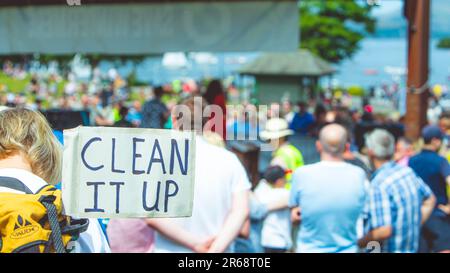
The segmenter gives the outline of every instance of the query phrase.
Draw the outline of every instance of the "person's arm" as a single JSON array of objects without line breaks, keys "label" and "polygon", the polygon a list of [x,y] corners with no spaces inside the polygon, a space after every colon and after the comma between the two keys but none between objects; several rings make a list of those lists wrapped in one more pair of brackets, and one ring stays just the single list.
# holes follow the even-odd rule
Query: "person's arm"
[{"label": "person's arm", "polygon": [[221,229],[217,235],[208,252],[214,253],[218,253],[226,251],[231,242],[237,237],[246,220],[249,215],[249,190],[244,190],[233,193],[232,200],[232,206],[230,211]]},{"label": "person's arm", "polygon": [[247,219],[244,224],[239,234],[240,239],[241,238],[248,239],[250,235],[250,221],[247,217]]},{"label": "person's arm", "polygon": [[266,203],[261,202],[254,193],[250,192],[250,219],[253,220],[258,220],[258,221],[262,220],[266,217],[269,212],[280,210],[288,208],[289,195],[289,191],[285,191],[287,192],[281,196],[280,197],[280,198],[274,200]]},{"label": "person's arm", "polygon": [[302,181],[301,177],[298,172],[294,172],[292,179],[292,185],[288,201],[288,206],[291,210],[291,219],[292,223],[296,225],[300,224],[301,220],[300,198],[300,181]]},{"label": "person's arm", "polygon": [[147,219],[146,221],[148,225],[161,234],[178,244],[179,244],[196,252],[206,252],[211,244],[213,238],[209,238],[205,240],[201,239],[177,225],[173,223],[170,219],[155,218],[153,219]]},{"label": "person's arm", "polygon": [[[450,166],[448,162],[444,159],[441,168],[441,174],[447,179],[445,179],[448,186],[450,186]],[[448,200],[448,203],[444,205],[445,204],[439,204],[438,207],[439,209],[445,213],[445,214],[450,215],[450,197]]]},{"label": "person's arm", "polygon": [[[448,204],[444,205],[442,204],[438,205],[438,208],[448,215],[450,215],[450,197],[449,199]],[[448,185],[449,188],[450,186],[450,176],[447,176],[446,179],[446,181]]]},{"label": "person's arm", "polygon": [[296,225],[300,224],[301,220],[301,208],[299,207],[293,207],[295,208],[291,208],[291,222]]},{"label": "person's arm", "polygon": [[284,209],[288,208],[289,198],[289,191],[286,191],[286,194],[282,196],[278,199],[274,200],[271,202],[267,203],[267,208],[270,212]]},{"label": "person's arm", "polygon": [[385,190],[386,189],[380,187],[380,185],[371,185],[369,190],[368,195],[363,214],[365,214],[364,218],[366,218],[369,230],[358,242],[358,246],[362,248],[366,248],[367,244],[373,241],[381,242],[391,237],[392,235],[392,221],[390,205],[391,205],[389,195]]},{"label": "person's arm", "polygon": [[432,193],[428,198],[423,201],[421,208],[421,212],[422,216],[421,221],[421,225],[422,225],[428,220],[432,213],[434,209],[436,203],[436,199],[434,195]]},{"label": "person's arm", "polygon": [[259,200],[254,192],[250,191],[249,198],[249,205],[250,209],[249,216],[250,220],[254,220],[259,221],[263,220],[267,215],[269,212],[267,205],[263,203]]},{"label": "person's arm", "polygon": [[391,237],[392,233],[392,227],[390,226],[382,226],[372,230],[369,232],[358,241],[358,244],[360,248],[365,248],[368,244],[370,242],[374,241],[381,242]]},{"label": "person's arm", "polygon": [[96,116],[95,119],[95,123],[101,126],[102,126],[106,123],[104,118],[100,115],[100,114]]}]

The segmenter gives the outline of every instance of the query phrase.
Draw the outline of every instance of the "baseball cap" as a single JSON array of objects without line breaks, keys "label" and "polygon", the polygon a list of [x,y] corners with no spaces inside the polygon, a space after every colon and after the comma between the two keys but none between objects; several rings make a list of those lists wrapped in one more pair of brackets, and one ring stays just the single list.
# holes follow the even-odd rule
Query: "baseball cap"
[{"label": "baseball cap", "polygon": [[442,139],[444,138],[444,134],[440,128],[438,126],[434,125],[428,125],[422,129],[422,136],[424,140],[425,141],[427,142],[434,138],[438,139]]}]

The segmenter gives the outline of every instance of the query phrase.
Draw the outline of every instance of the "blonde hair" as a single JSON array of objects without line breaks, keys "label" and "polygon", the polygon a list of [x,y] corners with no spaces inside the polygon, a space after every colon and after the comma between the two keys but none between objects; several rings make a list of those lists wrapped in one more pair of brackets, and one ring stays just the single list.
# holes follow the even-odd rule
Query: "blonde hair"
[{"label": "blonde hair", "polygon": [[216,146],[224,148],[226,147],[224,140],[221,135],[215,132],[210,131],[206,131],[204,132],[203,133],[203,138],[209,143]]},{"label": "blonde hair", "polygon": [[12,108],[0,112],[0,159],[4,159],[17,154],[23,154],[30,164],[32,172],[43,179],[48,183],[52,184],[56,184],[61,181],[62,155],[62,150],[61,145],[53,134],[52,130],[44,116],[40,113],[35,111],[23,108]]}]

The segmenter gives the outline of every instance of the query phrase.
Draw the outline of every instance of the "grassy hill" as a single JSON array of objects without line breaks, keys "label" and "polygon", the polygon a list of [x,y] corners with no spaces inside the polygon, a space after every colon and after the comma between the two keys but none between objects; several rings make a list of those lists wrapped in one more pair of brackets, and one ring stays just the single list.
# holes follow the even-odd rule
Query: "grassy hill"
[{"label": "grassy hill", "polygon": [[32,77],[28,75],[25,79],[16,79],[8,76],[1,72],[0,73],[0,91],[4,91],[4,88],[9,91],[16,93],[24,91],[29,83],[31,78]]}]

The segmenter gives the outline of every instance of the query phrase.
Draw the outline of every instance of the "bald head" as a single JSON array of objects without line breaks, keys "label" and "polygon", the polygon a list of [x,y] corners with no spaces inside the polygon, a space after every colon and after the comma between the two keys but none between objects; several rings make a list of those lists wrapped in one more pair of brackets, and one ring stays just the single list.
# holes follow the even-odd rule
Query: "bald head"
[{"label": "bald head", "polygon": [[334,157],[340,157],[344,153],[347,141],[347,133],[346,129],[342,126],[338,124],[331,124],[322,128],[319,135],[319,140],[322,147],[323,152],[328,154]]}]

